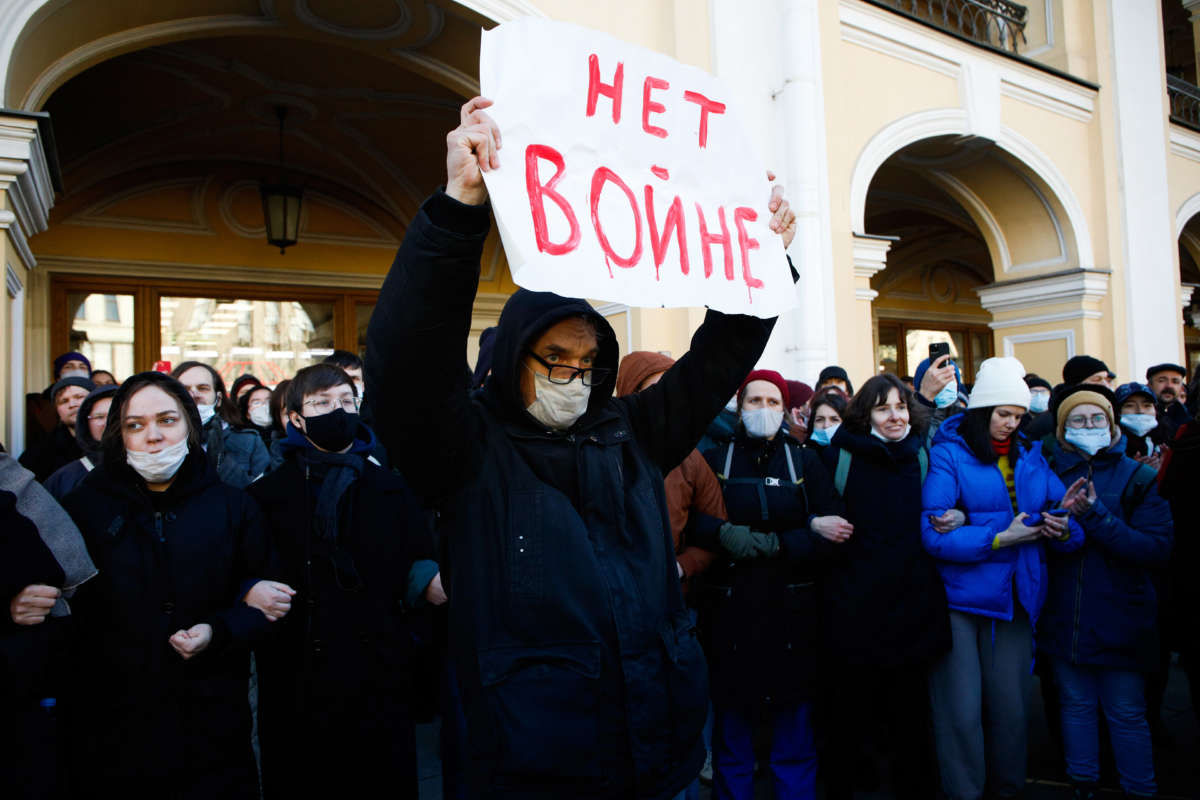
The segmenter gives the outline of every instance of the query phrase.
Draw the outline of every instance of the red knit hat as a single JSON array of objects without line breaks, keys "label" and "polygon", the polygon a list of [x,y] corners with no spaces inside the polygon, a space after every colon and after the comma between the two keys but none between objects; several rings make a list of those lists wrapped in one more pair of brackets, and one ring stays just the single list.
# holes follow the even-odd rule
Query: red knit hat
[{"label": "red knit hat", "polygon": [[780,373],[773,370],[754,370],[747,376],[739,388],[737,394],[737,401],[740,409],[746,387],[750,382],[760,380],[772,383],[780,389],[784,409],[790,408],[790,400],[787,382]]},{"label": "red knit hat", "polygon": [[796,408],[803,407],[810,399],[814,393],[813,389],[808,384],[798,381],[791,380],[787,381],[788,388],[789,408]]}]

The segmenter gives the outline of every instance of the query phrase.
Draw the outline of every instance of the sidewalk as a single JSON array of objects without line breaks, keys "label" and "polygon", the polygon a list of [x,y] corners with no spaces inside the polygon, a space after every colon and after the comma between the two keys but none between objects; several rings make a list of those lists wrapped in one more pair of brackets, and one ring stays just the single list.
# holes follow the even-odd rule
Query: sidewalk
[{"label": "sidewalk", "polygon": [[[1177,664],[1173,666],[1163,711],[1164,720],[1174,741],[1169,749],[1156,747],[1156,764],[1161,800],[1197,800],[1200,796],[1200,728],[1191,709],[1186,680]],[[1043,714],[1040,691],[1036,679],[1031,700],[1029,782],[1025,800],[1069,800],[1071,793],[1065,782],[1055,749],[1049,738]],[[438,755],[438,725],[436,721],[431,724],[418,726],[418,760],[420,772],[420,800],[442,800],[440,770]],[[1106,771],[1101,797],[1117,800],[1122,796],[1114,775]],[[764,771],[756,783],[756,800],[770,800],[769,777]],[[886,791],[857,793],[856,800],[892,800],[893,795]],[[711,789],[702,786],[700,800],[711,800]]]}]

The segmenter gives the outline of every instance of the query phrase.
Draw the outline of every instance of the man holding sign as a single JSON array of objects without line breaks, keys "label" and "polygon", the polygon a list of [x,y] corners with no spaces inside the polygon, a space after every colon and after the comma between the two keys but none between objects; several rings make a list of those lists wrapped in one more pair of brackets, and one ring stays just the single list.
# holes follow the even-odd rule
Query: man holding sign
[{"label": "man holding sign", "polygon": [[[527,19],[501,25],[484,36],[480,74],[502,97],[500,126],[485,111],[493,101],[478,97],[463,106],[460,126],[448,135],[447,188],[427,200],[413,221],[383,289],[368,331],[367,397],[390,397],[398,407],[379,415],[378,433],[417,490],[439,504],[448,552],[442,573],[451,599],[451,641],[468,723],[471,796],[485,798],[673,798],[697,776],[705,756],[700,733],[708,706],[706,664],[679,589],[662,476],[682,461],[761,354],[779,311],[796,303],[784,250],[795,233],[795,219],[778,186],[763,209],[761,171],[747,167],[745,140],[712,77],[664,57],[572,26]],[[587,303],[558,293],[656,305],[702,305],[758,316],[709,312],[687,352],[652,388],[620,399],[613,397],[619,352],[611,326]],[[492,376],[474,396],[464,355],[489,215],[490,194],[518,290],[506,303],[494,338]],[[515,156],[500,164],[502,126]]]},{"label": "man holding sign", "polygon": [[[482,176],[500,167],[501,134],[485,110],[492,101],[479,97],[462,106],[461,125],[447,136],[447,185],[424,203],[411,225],[381,292],[368,332],[367,397],[388,398],[392,407],[377,416],[380,437],[417,490],[439,505],[448,553],[442,573],[450,597],[451,645],[467,714],[471,796],[483,798],[672,798],[698,774],[706,753],[700,737],[708,704],[705,660],[680,594],[662,477],[681,462],[760,356],[775,320],[709,311],[686,353],[652,388],[621,398],[613,397],[619,354],[612,328],[587,302],[546,292],[517,291],[504,306],[495,338],[492,375],[481,391],[470,395],[471,373],[464,358],[482,249],[489,227],[488,191]],[[795,219],[777,186],[763,215],[786,247],[795,233]]]}]

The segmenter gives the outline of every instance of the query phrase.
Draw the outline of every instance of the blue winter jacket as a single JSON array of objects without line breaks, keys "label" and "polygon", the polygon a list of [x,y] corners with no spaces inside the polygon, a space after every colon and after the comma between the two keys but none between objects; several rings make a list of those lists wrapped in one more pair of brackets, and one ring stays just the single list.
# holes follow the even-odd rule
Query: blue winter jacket
[{"label": "blue winter jacket", "polygon": [[[1014,580],[1020,603],[1035,624],[1046,597],[1048,580],[1043,542],[1032,542],[993,550],[994,537],[1009,527],[1016,514],[1002,473],[996,464],[986,464],[977,459],[958,432],[964,415],[958,414],[943,423],[934,439],[928,475],[923,490],[922,538],[925,549],[937,559],[951,609],[1002,620],[1012,620],[1014,612],[1013,593]],[[1042,456],[1040,443],[1020,441],[1012,449],[1017,459],[1014,474],[1018,511],[1033,514],[1056,506],[1066,489]],[[967,524],[949,533],[939,534],[929,522],[930,515],[937,516],[953,507],[966,512]],[[1073,550],[1083,545],[1083,530],[1072,520],[1068,540],[1061,542],[1047,538],[1045,542],[1054,549]]]},{"label": "blue winter jacket", "polygon": [[1054,468],[1066,485],[1089,474],[1099,497],[1090,510],[1080,518],[1087,540],[1085,546],[1071,553],[1049,556],[1050,588],[1038,637],[1039,649],[1072,663],[1140,671],[1154,668],[1157,663],[1157,598],[1149,570],[1166,566],[1173,545],[1173,523],[1170,505],[1158,494],[1155,482],[1149,482],[1141,492],[1131,491],[1123,501],[1127,486],[1141,464],[1125,455],[1126,443],[1123,436],[1089,461],[1076,452],[1056,446],[1050,456]]}]

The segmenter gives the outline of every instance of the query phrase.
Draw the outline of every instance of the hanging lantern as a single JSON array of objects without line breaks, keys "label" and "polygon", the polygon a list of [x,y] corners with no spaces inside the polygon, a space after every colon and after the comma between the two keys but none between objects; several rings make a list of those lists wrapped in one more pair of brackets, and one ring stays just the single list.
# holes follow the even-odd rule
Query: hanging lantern
[{"label": "hanging lantern", "polygon": [[303,191],[300,187],[286,183],[282,178],[284,173],[283,130],[286,108],[280,106],[275,110],[279,121],[279,158],[281,181],[271,184],[264,183],[260,185],[266,234],[268,243],[279,248],[282,255],[288,246],[297,243]]}]

